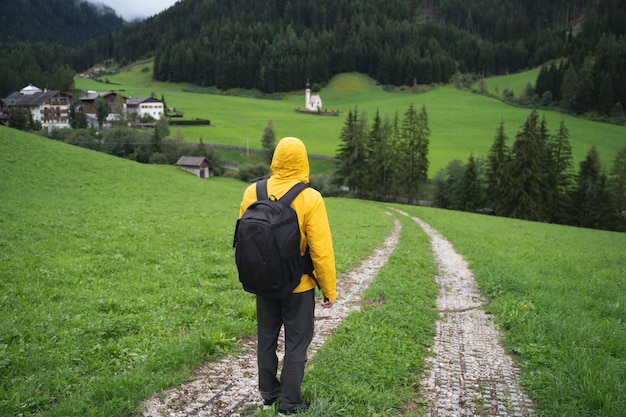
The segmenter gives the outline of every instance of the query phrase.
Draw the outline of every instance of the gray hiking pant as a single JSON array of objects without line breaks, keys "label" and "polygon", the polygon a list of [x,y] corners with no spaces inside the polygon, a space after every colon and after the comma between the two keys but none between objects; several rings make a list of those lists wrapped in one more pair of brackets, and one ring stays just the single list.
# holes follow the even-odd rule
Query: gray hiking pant
[{"label": "gray hiking pant", "polygon": [[[280,395],[280,410],[287,410],[305,405],[301,395],[301,384],[307,359],[307,349],[313,338],[314,326],[314,310],[315,306],[314,289],[301,293],[293,293],[281,300],[274,300],[257,296],[258,350],[259,389],[264,400],[272,401]],[[280,329],[284,323],[285,330],[285,355],[279,381],[277,377],[278,359],[276,351]]]}]

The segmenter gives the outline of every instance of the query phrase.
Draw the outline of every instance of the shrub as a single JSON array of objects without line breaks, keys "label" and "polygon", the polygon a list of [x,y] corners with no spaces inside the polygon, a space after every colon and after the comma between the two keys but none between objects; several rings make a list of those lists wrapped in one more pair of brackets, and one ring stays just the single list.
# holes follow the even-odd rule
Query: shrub
[{"label": "shrub", "polygon": [[154,164],[168,164],[170,163],[166,155],[162,153],[156,152],[151,155],[151,156],[149,160],[149,163]]},{"label": "shrub", "polygon": [[253,165],[246,164],[241,166],[239,170],[238,178],[244,181],[249,182],[261,178],[266,177],[270,172],[269,165],[262,163],[258,163]]}]

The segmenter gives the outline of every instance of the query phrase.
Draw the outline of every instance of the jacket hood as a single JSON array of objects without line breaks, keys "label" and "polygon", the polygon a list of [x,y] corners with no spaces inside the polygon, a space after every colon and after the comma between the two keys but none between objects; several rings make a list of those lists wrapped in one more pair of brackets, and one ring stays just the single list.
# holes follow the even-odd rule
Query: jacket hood
[{"label": "jacket hood", "polygon": [[271,165],[272,176],[281,179],[294,179],[305,183],[309,183],[309,165],[308,156],[305,145],[300,139],[293,137],[285,137],[279,141],[274,153]]}]

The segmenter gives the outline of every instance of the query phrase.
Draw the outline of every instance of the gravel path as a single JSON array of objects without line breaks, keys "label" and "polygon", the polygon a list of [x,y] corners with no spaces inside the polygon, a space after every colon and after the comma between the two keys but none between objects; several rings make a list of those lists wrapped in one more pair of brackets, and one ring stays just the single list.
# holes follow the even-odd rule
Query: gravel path
[{"label": "gravel path", "polygon": [[[437,321],[437,332],[433,349],[434,356],[429,359],[431,372],[421,383],[423,397],[428,404],[427,416],[529,416],[532,411],[532,404],[517,385],[518,370],[499,344],[499,335],[492,322],[482,309],[484,302],[477,289],[476,284],[466,262],[454,251],[453,247],[434,230],[420,219],[414,218],[430,237],[439,270],[437,281],[441,290],[436,304],[442,320]],[[208,364],[197,371],[192,381],[145,400],[143,417],[238,417],[247,404],[261,405],[261,399],[257,389],[256,339],[241,340],[242,351],[239,356],[225,358],[218,362]],[[337,282],[339,298],[332,309],[316,308],[316,333],[309,349],[309,357],[313,357],[316,352],[348,314],[359,309],[359,301],[364,291],[378,273],[398,244],[402,224],[396,218],[392,233],[379,248],[356,268]]]},{"label": "gravel path", "polygon": [[500,343],[500,335],[491,318],[483,309],[485,303],[466,261],[455,251],[451,244],[426,223],[417,218],[413,218],[429,236],[439,271],[436,280],[440,289],[437,306],[440,317],[436,324],[436,334],[433,349],[434,355],[429,358],[430,373],[421,380],[422,394],[428,405],[426,416],[505,416],[526,417],[532,414],[532,403],[519,386],[519,370],[510,356],[506,354]]}]

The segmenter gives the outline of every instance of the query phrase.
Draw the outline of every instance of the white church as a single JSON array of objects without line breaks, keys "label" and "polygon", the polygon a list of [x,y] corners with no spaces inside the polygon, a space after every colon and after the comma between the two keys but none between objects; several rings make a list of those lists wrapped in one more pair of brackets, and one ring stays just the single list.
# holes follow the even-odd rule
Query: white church
[{"label": "white church", "polygon": [[311,96],[310,84],[307,82],[306,86],[305,101],[305,110],[308,111],[316,111],[314,112],[320,111],[323,109],[321,97],[319,95],[315,95]]}]

